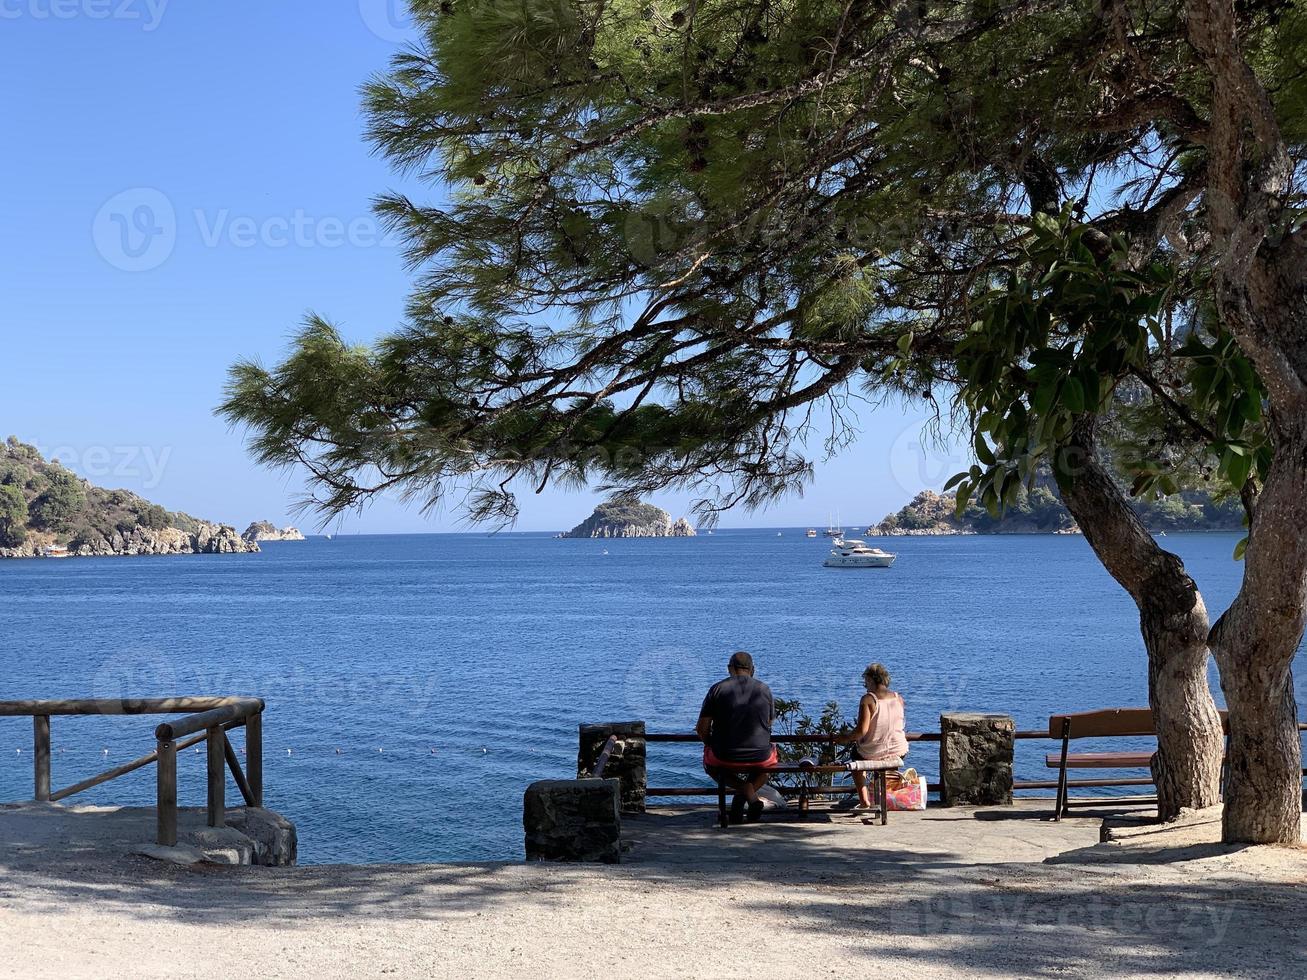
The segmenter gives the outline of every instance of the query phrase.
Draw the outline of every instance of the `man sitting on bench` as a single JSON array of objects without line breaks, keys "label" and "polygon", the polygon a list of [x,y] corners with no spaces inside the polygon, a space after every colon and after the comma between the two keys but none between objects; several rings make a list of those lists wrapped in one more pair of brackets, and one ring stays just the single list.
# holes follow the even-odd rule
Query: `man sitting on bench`
[{"label": "man sitting on bench", "polygon": [[770,740],[775,707],[769,686],[754,677],[754,664],[750,653],[740,651],[733,654],[728,665],[729,677],[712,686],[703,703],[695,731],[705,744],[703,763],[706,772],[735,793],[730,810],[731,823],[741,823],[745,818],[746,804],[748,822],[757,822],[764,807],[757,793],[768,781],[767,769],[777,764],[777,753]]}]

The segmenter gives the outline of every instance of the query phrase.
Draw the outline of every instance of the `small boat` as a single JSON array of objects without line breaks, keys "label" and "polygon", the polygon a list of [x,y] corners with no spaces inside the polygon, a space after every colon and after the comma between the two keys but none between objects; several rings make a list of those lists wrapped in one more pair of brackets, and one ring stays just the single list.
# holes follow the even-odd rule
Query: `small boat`
[{"label": "small boat", "polygon": [[811,538],[817,538],[817,531],[811,528],[806,531],[806,537]]},{"label": "small boat", "polygon": [[823,563],[824,567],[835,568],[890,568],[898,555],[867,546],[864,540],[852,539],[837,539],[831,552]]}]

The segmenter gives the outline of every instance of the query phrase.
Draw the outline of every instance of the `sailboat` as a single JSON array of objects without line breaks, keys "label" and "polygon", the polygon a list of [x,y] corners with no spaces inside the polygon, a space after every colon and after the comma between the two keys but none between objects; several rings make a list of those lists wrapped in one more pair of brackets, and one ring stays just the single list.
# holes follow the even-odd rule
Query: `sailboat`
[{"label": "sailboat", "polygon": [[842,538],[844,533],[843,528],[838,525],[838,515],[837,513],[835,523],[829,523],[828,528],[823,532],[826,537],[838,538]]}]

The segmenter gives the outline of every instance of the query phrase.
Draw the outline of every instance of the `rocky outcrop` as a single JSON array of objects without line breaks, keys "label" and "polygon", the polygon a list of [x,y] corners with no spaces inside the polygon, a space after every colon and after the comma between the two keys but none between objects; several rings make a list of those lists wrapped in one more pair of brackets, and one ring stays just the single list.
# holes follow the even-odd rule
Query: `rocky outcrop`
[{"label": "rocky outcrop", "polygon": [[[179,809],[179,836],[177,845],[141,844],[135,853],[158,860],[183,865],[208,864],[242,866],[289,867],[297,863],[297,830],[293,823],[274,811],[258,808],[238,808],[225,810],[225,827],[211,828],[206,825],[206,810]],[[151,818],[154,811],[146,811]]]},{"label": "rocky outcrop", "polygon": [[298,529],[292,526],[287,526],[279,529],[269,521],[258,521],[251,524],[241,536],[247,542],[254,543],[268,541],[304,541],[305,537]]},{"label": "rocky outcrop", "polygon": [[897,513],[889,515],[877,525],[867,529],[866,534],[870,536],[897,535],[952,535],[977,533],[955,516],[955,501],[929,490],[923,490],[907,505]]},{"label": "rocky outcrop", "polygon": [[[1077,534],[1079,530],[1060,498],[1059,492],[1050,474],[1040,470],[1030,488],[1021,487],[1014,502],[997,515],[992,515],[973,501],[969,502],[961,515],[956,514],[956,497],[923,490],[907,505],[866,532],[868,536],[893,535],[1020,534]],[[1175,530],[1234,530],[1242,528],[1244,516],[1236,499],[1215,500],[1205,491],[1183,491],[1161,500],[1133,499],[1130,505],[1145,526],[1156,532]]]},{"label": "rocky outcrop", "polygon": [[11,437],[0,445],[0,558],[139,556],[143,555],[228,554],[260,551],[257,543],[244,540],[234,527],[201,520],[180,512],[171,512],[127,490],[105,490],[74,474],[54,460],[46,461],[38,450]]},{"label": "rocky outcrop", "polygon": [[646,503],[627,501],[615,501],[599,505],[588,519],[560,536],[566,538],[625,538],[648,537],[687,537],[696,535],[695,529],[683,517],[674,521],[666,511]]}]

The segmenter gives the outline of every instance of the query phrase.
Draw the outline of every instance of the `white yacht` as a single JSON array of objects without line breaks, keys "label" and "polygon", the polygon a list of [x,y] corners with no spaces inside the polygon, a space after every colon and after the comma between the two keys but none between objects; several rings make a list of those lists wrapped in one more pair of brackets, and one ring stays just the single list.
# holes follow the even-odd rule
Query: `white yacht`
[{"label": "white yacht", "polygon": [[857,539],[837,539],[831,552],[823,563],[826,568],[890,568],[897,556],[877,548],[868,547],[865,541]]}]

